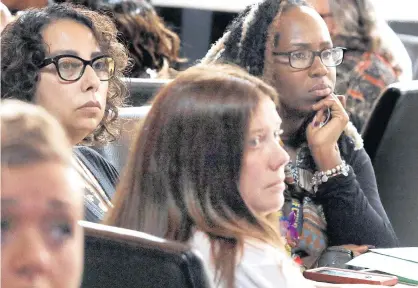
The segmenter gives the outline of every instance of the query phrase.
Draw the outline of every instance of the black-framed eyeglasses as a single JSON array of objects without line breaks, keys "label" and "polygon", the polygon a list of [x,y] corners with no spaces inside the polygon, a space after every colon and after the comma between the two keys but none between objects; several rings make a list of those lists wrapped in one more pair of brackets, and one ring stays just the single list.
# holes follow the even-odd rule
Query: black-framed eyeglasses
[{"label": "black-framed eyeglasses", "polygon": [[113,59],[109,56],[103,55],[96,57],[89,61],[74,55],[68,55],[60,55],[50,58],[46,58],[38,68],[42,68],[50,64],[54,64],[60,78],[65,81],[76,81],[80,79],[83,75],[86,67],[88,65],[92,67],[98,77],[102,81],[107,81],[111,79],[114,75],[115,71],[115,63]]},{"label": "black-framed eyeglasses", "polygon": [[288,52],[273,52],[272,54],[275,56],[288,56],[290,66],[297,69],[305,69],[311,67],[313,63],[316,56],[319,56],[323,64],[328,67],[335,67],[341,64],[343,60],[344,56],[344,52],[347,48],[339,47],[330,48],[324,49],[320,51],[304,50],[300,50]]}]

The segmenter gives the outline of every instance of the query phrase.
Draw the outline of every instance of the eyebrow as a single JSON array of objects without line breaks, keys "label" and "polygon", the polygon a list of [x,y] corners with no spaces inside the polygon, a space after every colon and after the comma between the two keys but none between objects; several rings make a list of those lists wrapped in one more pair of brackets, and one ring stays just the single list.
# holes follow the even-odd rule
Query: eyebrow
[{"label": "eyebrow", "polygon": [[256,128],[258,129],[251,130],[250,129],[249,134],[255,134],[259,133],[264,132],[264,129],[262,128]]},{"label": "eyebrow", "polygon": [[[59,200],[53,199],[51,200],[49,200],[47,204],[47,207],[52,209],[53,210],[60,210],[65,209],[63,210],[68,210],[70,206],[68,203]],[[17,199],[9,198],[5,198],[1,199],[1,204],[2,208],[12,207],[14,206],[18,206],[19,202]]]},{"label": "eyebrow", "polygon": [[[57,50],[49,55],[51,58],[56,56],[63,55],[68,54],[66,55],[71,55],[80,57],[78,52],[74,50]],[[102,52],[99,51],[91,53],[91,58],[93,58],[104,55]]]},{"label": "eyebrow", "polygon": [[[295,42],[290,42],[291,47],[292,46],[296,46],[298,47],[307,49],[312,47],[312,45],[311,43]],[[328,41],[325,41],[320,43],[320,47],[332,46],[332,43]]]},{"label": "eyebrow", "polygon": [[2,198],[1,201],[1,207],[3,208],[5,206],[16,206],[18,203],[19,202],[15,199],[5,198],[7,199]]},{"label": "eyebrow", "polygon": [[48,201],[48,208],[50,208],[54,210],[60,210],[65,209],[65,210],[69,209],[69,204],[65,202],[59,200],[53,199]]},{"label": "eyebrow", "polygon": [[[252,130],[251,131],[250,129],[249,134],[254,134],[262,132],[266,131],[265,130],[264,128],[257,128]],[[282,122],[283,121],[277,121],[276,126],[277,124],[277,127],[281,126]]]}]

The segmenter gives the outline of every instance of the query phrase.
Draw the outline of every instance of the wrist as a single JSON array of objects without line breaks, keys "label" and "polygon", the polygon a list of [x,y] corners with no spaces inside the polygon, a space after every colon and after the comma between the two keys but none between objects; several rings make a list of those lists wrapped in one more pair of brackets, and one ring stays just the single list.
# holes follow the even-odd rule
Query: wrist
[{"label": "wrist", "polygon": [[336,166],[341,164],[342,162],[341,156],[339,150],[338,145],[334,144],[336,145],[329,147],[324,146],[320,147],[312,147],[310,148],[312,156],[319,171],[324,171],[335,168]]},{"label": "wrist", "polygon": [[318,192],[318,186],[326,182],[331,178],[335,177],[339,175],[342,175],[346,177],[348,176],[350,168],[349,167],[345,162],[343,159],[342,163],[331,169],[324,171],[319,171],[315,172],[312,178],[312,186],[315,193]]}]

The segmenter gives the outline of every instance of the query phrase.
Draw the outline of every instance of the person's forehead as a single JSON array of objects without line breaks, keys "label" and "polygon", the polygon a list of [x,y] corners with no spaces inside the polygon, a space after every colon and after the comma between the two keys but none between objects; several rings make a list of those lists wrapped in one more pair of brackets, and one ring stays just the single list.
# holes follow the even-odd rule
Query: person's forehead
[{"label": "person's forehead", "polygon": [[42,32],[42,36],[45,43],[51,51],[66,49],[64,50],[79,50],[82,48],[89,48],[94,50],[99,49],[97,41],[91,29],[88,27],[80,23],[70,19],[61,19],[53,22],[46,26]]},{"label": "person's forehead", "polygon": [[267,124],[275,125],[281,123],[281,119],[277,113],[275,104],[268,96],[264,96],[266,97],[261,98],[256,109],[255,110],[250,121],[250,130],[255,130],[263,128]]},{"label": "person's forehead", "polygon": [[316,11],[309,7],[293,7],[284,12],[273,24],[270,31],[279,40],[291,42],[320,42],[331,41],[328,29],[324,21]]},{"label": "person's forehead", "polygon": [[2,196],[2,203],[4,199],[13,199],[15,203],[9,202],[11,204],[20,204],[30,205],[35,204],[51,208],[58,207],[60,203],[66,203],[71,206],[75,207],[80,205],[82,195],[81,186],[77,183],[78,179],[74,176],[69,168],[62,164],[52,163],[44,163],[37,165],[33,165],[21,167],[17,167],[2,169]]}]

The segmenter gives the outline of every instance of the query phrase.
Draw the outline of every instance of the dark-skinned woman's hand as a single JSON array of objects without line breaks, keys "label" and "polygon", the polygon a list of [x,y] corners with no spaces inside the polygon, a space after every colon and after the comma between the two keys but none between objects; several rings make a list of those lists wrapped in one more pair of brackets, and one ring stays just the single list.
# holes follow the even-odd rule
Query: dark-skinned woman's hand
[{"label": "dark-skinned woman's hand", "polygon": [[[319,170],[322,171],[328,170],[334,168],[342,162],[338,148],[337,142],[345,128],[349,120],[349,117],[342,103],[345,103],[344,96],[337,96],[332,94],[312,106],[313,110],[316,111],[314,119],[308,126],[306,133],[307,141],[313,157]],[[331,116],[330,120],[322,126],[321,122],[325,121],[328,108],[330,110]]]}]

